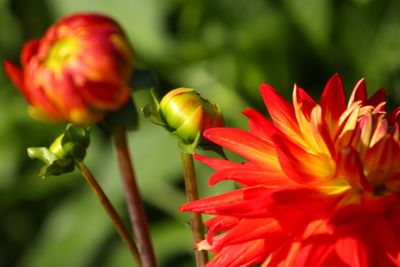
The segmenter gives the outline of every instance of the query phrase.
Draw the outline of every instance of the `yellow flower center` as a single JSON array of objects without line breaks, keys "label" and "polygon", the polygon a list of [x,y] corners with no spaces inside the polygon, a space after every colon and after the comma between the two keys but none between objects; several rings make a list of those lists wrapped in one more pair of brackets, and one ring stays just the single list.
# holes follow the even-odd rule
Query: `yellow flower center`
[{"label": "yellow flower center", "polygon": [[65,65],[73,59],[77,52],[79,47],[78,42],[74,39],[61,39],[52,46],[44,63],[46,67],[55,72],[59,72]]}]

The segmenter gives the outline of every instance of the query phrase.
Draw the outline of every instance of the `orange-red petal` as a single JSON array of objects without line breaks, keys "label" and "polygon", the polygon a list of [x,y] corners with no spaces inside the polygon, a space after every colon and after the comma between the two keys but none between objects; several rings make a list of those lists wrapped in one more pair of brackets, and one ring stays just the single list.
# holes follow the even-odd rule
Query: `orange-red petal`
[{"label": "orange-red petal", "polygon": [[340,117],[346,108],[346,102],[345,98],[344,91],[341,79],[339,75],[335,73],[329,80],[324,89],[321,99],[320,103],[322,110],[322,114],[326,122],[332,137],[335,134],[338,122]]},{"label": "orange-red petal", "polygon": [[213,185],[221,181],[226,180],[232,180],[240,183],[243,187],[263,185],[270,187],[274,187],[283,185],[294,184],[294,182],[287,177],[281,170],[277,169],[271,169],[267,170],[260,168],[249,168],[241,167],[239,168],[229,168],[221,170],[213,174],[209,179],[209,185]]},{"label": "orange-red petal", "polygon": [[15,65],[9,61],[6,61],[3,63],[3,67],[7,75],[20,92],[30,104],[31,98],[30,93],[25,86],[24,81],[24,75],[23,70]]},{"label": "orange-red petal", "polygon": [[365,79],[360,79],[362,80],[358,81],[353,90],[348,102],[348,108],[354,104],[354,103],[359,102],[361,103],[361,105],[365,104],[367,100],[367,93]]},{"label": "orange-red petal", "polygon": [[273,134],[277,134],[279,131],[273,124],[260,113],[255,110],[250,108],[246,108],[242,113],[249,119],[249,126],[250,132],[262,138],[267,138],[273,135]]},{"label": "orange-red petal", "polygon": [[198,154],[194,154],[194,159],[195,159],[214,169],[215,170],[221,170],[231,168],[240,168],[241,166],[245,166],[243,164],[234,162],[227,160],[216,158],[212,158],[204,156]]},{"label": "orange-red petal", "polygon": [[299,136],[300,134],[293,106],[288,103],[284,98],[280,96],[276,90],[267,84],[263,83],[260,88],[261,93],[265,104],[272,119],[275,126],[284,133],[289,136]]},{"label": "orange-red petal", "polygon": [[261,166],[276,166],[277,169],[279,169],[279,164],[274,147],[273,143],[269,140],[262,138],[248,132],[244,131],[240,129],[232,128],[212,128],[204,131],[204,136],[211,141],[222,146],[227,149],[228,149]]}]

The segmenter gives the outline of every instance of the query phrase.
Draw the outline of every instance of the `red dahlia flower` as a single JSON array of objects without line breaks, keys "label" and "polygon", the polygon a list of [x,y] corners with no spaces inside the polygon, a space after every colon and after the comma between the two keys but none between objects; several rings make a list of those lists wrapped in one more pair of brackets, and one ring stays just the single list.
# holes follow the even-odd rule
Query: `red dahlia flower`
[{"label": "red dahlia flower", "polygon": [[86,124],[96,122],[102,119],[105,112],[118,109],[128,100],[130,93],[127,83],[133,69],[133,63],[132,54],[126,37],[119,25],[110,18],[99,14],[84,13],[73,15],[63,18],[49,28],[42,39],[30,41],[24,45],[21,55],[22,69],[7,61],[3,64],[7,74],[29,103],[29,112],[32,117],[42,120],[67,121],[78,124]]},{"label": "red dahlia flower", "polygon": [[196,248],[210,250],[217,254],[206,266],[253,266],[259,264],[263,266],[335,267],[346,266],[351,267],[364,266],[379,267],[400,266],[400,143],[399,139],[400,107],[388,115],[385,111],[385,94],[382,89],[368,99],[364,80],[358,81],[347,105],[340,77],[336,74],[327,82],[319,105],[302,89],[295,84],[293,95],[293,106],[285,100],[270,86],[264,83],[261,87],[261,93],[272,120],[272,122],[253,109],[246,109],[243,114],[248,117],[250,132],[232,128],[214,128],[204,132],[206,138],[246,158],[244,164],[196,155],[197,159],[216,170],[208,182],[212,185],[223,180],[237,181],[243,188],[230,192],[188,203],[180,210],[216,215],[205,223],[209,227],[207,239],[198,243]]}]

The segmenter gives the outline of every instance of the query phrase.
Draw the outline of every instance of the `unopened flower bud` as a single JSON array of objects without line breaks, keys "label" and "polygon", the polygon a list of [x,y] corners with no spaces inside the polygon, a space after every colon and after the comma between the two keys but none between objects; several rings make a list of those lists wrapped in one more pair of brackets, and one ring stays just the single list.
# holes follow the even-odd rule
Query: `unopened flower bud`
[{"label": "unopened flower bud", "polygon": [[63,18],[51,26],[41,40],[33,40],[24,45],[21,55],[21,62],[22,68],[17,67],[7,60],[4,64],[5,71],[12,81],[29,103],[29,113],[33,118],[41,120],[69,122],[85,125],[97,122],[103,119],[106,112],[118,110],[129,100],[130,90],[127,84],[133,69],[133,56],[126,37],[120,26],[112,19],[103,15],[91,13],[80,13]]},{"label": "unopened flower bud", "polygon": [[207,100],[202,98],[194,89],[186,88],[178,88],[171,91],[164,96],[160,103],[160,112],[162,117],[166,123],[174,132],[178,136],[186,143],[193,143],[198,135],[208,128],[223,126],[224,124],[223,119],[218,106],[211,103]]}]

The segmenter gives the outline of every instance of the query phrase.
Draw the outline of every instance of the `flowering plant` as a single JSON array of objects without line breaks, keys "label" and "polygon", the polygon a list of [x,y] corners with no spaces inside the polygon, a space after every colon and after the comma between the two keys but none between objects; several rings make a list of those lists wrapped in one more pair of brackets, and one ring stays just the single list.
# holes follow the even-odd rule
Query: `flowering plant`
[{"label": "flowering plant", "polygon": [[[153,96],[154,102],[141,109],[146,117],[178,138],[187,203],[179,207],[182,212],[189,212],[196,266],[220,267],[261,266],[293,267],[356,266],[400,266],[400,106],[391,112],[386,112],[386,97],[383,88],[368,98],[364,80],[358,81],[347,102],[340,76],[335,73],[326,85],[319,104],[302,88],[295,84],[290,104],[269,84],[262,84],[260,90],[271,119],[248,107],[243,113],[249,120],[249,131],[226,127],[219,106],[203,98],[193,89],[182,87],[170,91],[159,101]],[[78,170],[92,189],[115,226],[116,230],[139,266],[158,267],[145,212],[131,159],[126,129],[136,129],[136,110],[131,95],[133,56],[126,36],[117,22],[105,15],[90,13],[78,13],[63,18],[50,27],[42,38],[28,42],[21,51],[21,68],[8,61],[3,64],[6,73],[28,102],[30,115],[38,120],[69,123],[64,132],[46,147],[28,148],[28,156],[44,161],[39,174],[43,178]],[[128,214],[132,229],[128,229],[99,183],[84,162],[90,143],[90,133],[97,125],[114,143]],[[209,180],[210,186],[226,180],[234,181],[239,188],[226,193],[200,199],[193,158],[216,170]],[[214,149],[223,159],[194,154],[198,148]],[[243,162],[228,160],[220,147],[230,150],[243,158]],[[212,215],[205,223],[209,232],[204,236],[202,214]],[[150,151],[148,143],[156,143],[146,136],[145,152]],[[104,157],[108,153],[99,153],[98,157]],[[169,155],[162,159],[169,162]],[[175,211],[178,205],[171,205]],[[153,164],[150,169],[155,172]]]}]

